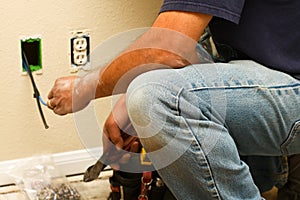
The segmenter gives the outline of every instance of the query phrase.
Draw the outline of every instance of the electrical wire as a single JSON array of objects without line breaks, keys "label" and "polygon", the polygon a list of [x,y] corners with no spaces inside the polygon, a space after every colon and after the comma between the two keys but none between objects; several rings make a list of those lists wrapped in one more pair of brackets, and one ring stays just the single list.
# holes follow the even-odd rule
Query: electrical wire
[{"label": "electrical wire", "polygon": [[41,96],[39,96],[39,101],[45,106],[47,106],[47,103],[43,100]]},{"label": "electrical wire", "polygon": [[36,100],[39,112],[44,125],[45,129],[48,129],[49,127],[47,124],[46,119],[45,119],[41,105],[41,102],[44,106],[48,106],[47,105],[45,102],[41,97],[35,82],[33,77],[32,72],[29,66],[27,58],[25,53],[23,50],[22,55],[22,64],[25,69],[27,72],[30,78],[33,88],[34,91],[33,98],[37,99]]}]

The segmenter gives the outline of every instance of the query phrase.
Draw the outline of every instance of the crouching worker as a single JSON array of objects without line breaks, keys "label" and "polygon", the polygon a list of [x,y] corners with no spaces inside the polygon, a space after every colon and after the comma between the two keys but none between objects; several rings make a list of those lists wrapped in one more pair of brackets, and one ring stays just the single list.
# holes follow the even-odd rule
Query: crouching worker
[{"label": "crouching worker", "polygon": [[[155,168],[177,199],[262,199],[259,189],[255,183],[248,166],[239,156],[253,156],[288,157],[300,153],[300,113],[300,81],[298,80],[300,72],[300,23],[299,0],[284,1],[236,0],[219,1],[197,0],[164,0],[160,13],[150,29],[101,71],[82,77],[66,77],[58,79],[49,94],[49,106],[56,114],[63,115],[83,109],[91,100],[120,93],[126,93],[116,115],[111,115],[107,121],[105,139],[120,149],[124,149],[129,137],[122,131],[130,121]],[[229,53],[222,62],[208,63],[198,58],[196,50],[197,41],[208,25],[219,48],[227,48]],[[110,145],[106,145],[103,150],[108,151]]]}]

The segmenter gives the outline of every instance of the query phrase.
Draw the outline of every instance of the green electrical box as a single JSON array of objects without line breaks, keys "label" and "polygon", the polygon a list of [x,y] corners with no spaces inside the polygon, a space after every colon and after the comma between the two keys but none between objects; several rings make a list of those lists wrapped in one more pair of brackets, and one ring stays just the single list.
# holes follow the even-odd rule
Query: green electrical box
[{"label": "green electrical box", "polygon": [[[21,39],[21,54],[22,56],[23,51],[26,56],[31,71],[37,71],[42,69],[42,55],[41,38],[37,37],[29,38]],[[22,64],[22,71],[25,72],[26,72],[26,70]]]}]

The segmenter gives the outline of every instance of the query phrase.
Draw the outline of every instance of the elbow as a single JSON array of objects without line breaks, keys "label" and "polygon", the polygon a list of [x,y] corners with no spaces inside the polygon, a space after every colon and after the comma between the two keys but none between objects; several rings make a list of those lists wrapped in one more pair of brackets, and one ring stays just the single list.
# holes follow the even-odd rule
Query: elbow
[{"label": "elbow", "polygon": [[158,58],[159,60],[155,62],[158,63],[159,63],[167,66],[173,68],[182,68],[189,65],[199,63],[199,59],[195,51],[189,52],[190,53],[185,53],[180,55],[176,54],[166,51],[165,51],[161,53],[161,54]]}]

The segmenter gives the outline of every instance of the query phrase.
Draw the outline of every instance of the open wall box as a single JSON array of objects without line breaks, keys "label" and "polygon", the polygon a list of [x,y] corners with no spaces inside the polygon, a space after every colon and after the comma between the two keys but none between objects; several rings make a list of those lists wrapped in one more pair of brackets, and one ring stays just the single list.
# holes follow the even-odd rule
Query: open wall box
[{"label": "open wall box", "polygon": [[[41,41],[41,37],[37,36],[38,37],[29,37],[21,39],[21,56],[23,51],[26,54],[29,66],[32,72],[37,71],[38,71],[42,69],[42,52]],[[22,72],[26,72],[26,70],[23,65],[22,68]]]}]

